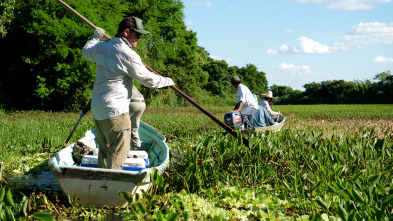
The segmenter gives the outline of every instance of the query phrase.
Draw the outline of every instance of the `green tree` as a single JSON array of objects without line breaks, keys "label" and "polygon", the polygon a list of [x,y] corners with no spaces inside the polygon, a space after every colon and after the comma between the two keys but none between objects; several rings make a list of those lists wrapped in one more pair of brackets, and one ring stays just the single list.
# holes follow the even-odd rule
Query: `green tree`
[{"label": "green tree", "polygon": [[291,87],[287,86],[281,86],[274,84],[270,87],[270,89],[273,93],[274,96],[279,97],[279,98],[284,96],[287,95],[291,94],[293,91],[293,89]]},{"label": "green tree", "polygon": [[0,3],[0,37],[3,38],[7,33],[7,29],[11,22],[14,16],[14,9],[16,1],[17,0],[2,0]]},{"label": "green tree", "polygon": [[[140,7],[130,7],[127,13],[141,18],[144,22],[144,29],[151,31],[150,35],[145,36],[136,49],[140,54],[143,61],[163,76],[170,77],[175,81],[177,87],[181,89],[187,94],[191,96],[197,96],[200,92],[203,86],[207,83],[208,73],[202,70],[201,65],[204,61],[205,52],[197,44],[196,32],[188,31],[184,22],[183,2],[174,0],[146,0],[140,2]],[[142,92],[149,97],[154,95],[157,92],[143,88]]]},{"label": "green tree", "polygon": [[273,101],[277,104],[286,103],[291,103],[294,101],[291,101],[293,94],[294,90],[291,87],[287,86],[281,86],[274,84],[270,87],[270,89],[273,93],[274,96],[278,98]]},{"label": "green tree", "polygon": [[378,100],[378,103],[392,103],[393,91],[393,76],[391,72],[392,71],[387,71],[378,74],[372,79],[377,80],[373,85],[372,89],[374,93]]},{"label": "green tree", "polygon": [[[84,105],[91,96],[91,92],[94,80],[95,64],[82,58],[81,49],[88,39],[92,37],[94,31],[82,22],[56,1],[46,0],[30,1],[17,1],[15,5],[14,16],[7,34],[0,42],[0,46],[7,57],[0,61],[1,74],[0,102],[16,108],[38,108],[56,110],[76,109]],[[144,36],[137,49],[143,61],[162,75],[172,77],[178,87],[190,95],[196,96],[203,86],[207,83],[208,75],[201,67],[202,58],[205,54],[197,45],[196,33],[186,30],[183,20],[183,5],[181,1],[165,1],[141,0],[137,1],[115,0],[111,1],[97,0],[67,0],[69,5],[97,26],[102,28],[112,37],[117,31],[118,24],[124,16],[134,15],[144,20],[144,28],[151,31],[151,35]],[[147,98],[153,96],[156,91],[144,89]]]},{"label": "green tree", "polygon": [[318,103],[319,97],[320,97],[321,85],[320,83],[312,82],[310,83],[304,84],[303,86],[305,89],[305,95],[303,98],[303,102],[304,100],[305,104],[313,104]]},{"label": "green tree", "polygon": [[[0,93],[16,108],[39,108],[57,110],[73,109],[86,104],[91,94],[92,85],[94,80],[94,64],[81,58],[81,50],[87,39],[92,38],[92,30],[80,21],[56,1],[41,0],[37,1],[18,1],[15,6],[15,16],[5,38],[1,40],[0,45],[7,57],[1,61],[2,74],[1,79],[2,85]],[[110,24],[107,32],[114,34],[117,21],[121,20],[122,14],[127,7],[126,2],[114,1],[109,2],[104,0],[96,1],[69,0],[68,4],[103,28],[105,24]],[[110,8],[109,13],[102,13],[102,8]]]},{"label": "green tree", "polygon": [[209,62],[205,63],[202,67],[202,69],[208,73],[209,73],[209,77],[208,82],[205,86],[204,88],[205,90],[209,91],[215,95],[224,95],[230,85],[228,79],[232,78],[229,74],[228,68],[228,64],[224,61],[223,60],[219,61],[209,58]]},{"label": "green tree", "polygon": [[255,93],[257,92],[266,91],[268,84],[265,73],[257,70],[256,66],[252,64],[247,64],[246,67],[239,68],[239,69],[235,71],[241,76],[242,83],[248,86],[248,87],[251,91]]},{"label": "green tree", "polygon": [[356,84],[353,82],[348,82],[341,80],[334,80],[332,81],[323,81],[322,84],[322,91],[326,91],[325,98],[325,102],[330,103],[336,104],[351,103],[351,99],[355,94],[356,88]]}]

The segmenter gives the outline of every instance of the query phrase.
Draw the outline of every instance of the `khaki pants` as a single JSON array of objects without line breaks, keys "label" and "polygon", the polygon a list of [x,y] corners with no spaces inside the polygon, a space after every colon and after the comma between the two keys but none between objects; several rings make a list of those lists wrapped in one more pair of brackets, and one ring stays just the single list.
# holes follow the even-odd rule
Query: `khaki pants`
[{"label": "khaki pants", "polygon": [[141,144],[139,136],[139,130],[140,120],[145,109],[146,109],[146,105],[145,102],[134,102],[131,100],[129,108],[129,112],[131,123],[131,147],[133,150],[137,150],[141,148]]},{"label": "khaki pants", "polygon": [[122,170],[124,164],[130,150],[131,128],[130,118],[128,113],[127,113],[107,119],[103,120],[95,120],[96,129],[97,133],[97,143],[99,147],[98,162],[98,167],[101,168]]}]

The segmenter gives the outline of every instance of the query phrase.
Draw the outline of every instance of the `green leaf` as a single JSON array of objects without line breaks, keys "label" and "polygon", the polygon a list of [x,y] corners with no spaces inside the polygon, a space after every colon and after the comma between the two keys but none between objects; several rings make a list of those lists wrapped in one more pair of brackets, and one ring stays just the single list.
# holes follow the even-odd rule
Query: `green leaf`
[{"label": "green leaf", "polygon": [[12,194],[10,190],[11,189],[8,189],[5,195],[4,201],[5,205],[13,207],[15,206],[12,198]]},{"label": "green leaf", "polygon": [[355,172],[352,176],[351,180],[354,181],[358,180],[356,179],[361,175],[357,173],[356,173]]},{"label": "green leaf", "polygon": [[161,192],[164,196],[166,194],[166,190],[169,186],[168,182],[167,184],[166,182],[161,188]]},{"label": "green leaf", "polygon": [[154,220],[160,221],[164,221],[164,216],[161,211],[154,211],[154,215],[152,216],[156,219]]},{"label": "green leaf", "polygon": [[205,148],[209,148],[208,147],[212,138],[212,136],[208,136],[204,139],[203,145]]},{"label": "green leaf", "polygon": [[323,209],[328,210],[329,208],[329,206],[321,199],[317,199],[316,201]]},{"label": "green leaf", "polygon": [[17,221],[16,220],[10,207],[6,206],[5,209],[5,220],[13,221]]},{"label": "green leaf", "polygon": [[376,189],[380,194],[384,196],[384,195],[388,194],[387,193],[385,189],[384,186],[383,186],[379,183],[376,184]]},{"label": "green leaf", "polygon": [[175,221],[179,220],[181,214],[179,213],[173,212],[171,212],[166,215],[166,219],[169,221]]},{"label": "green leaf", "polygon": [[25,196],[23,196],[23,198],[21,202],[21,209],[19,213],[19,215],[23,217],[27,217],[28,214],[27,213],[28,203],[29,201],[27,197]]},{"label": "green leaf", "polygon": [[194,165],[192,162],[188,167],[186,175],[184,177],[186,181],[189,181],[192,175],[193,175]]},{"label": "green leaf", "polygon": [[238,144],[240,147],[243,143],[243,139],[241,138],[243,138],[241,133],[239,129],[237,132],[237,138]]},{"label": "green leaf", "polygon": [[328,188],[332,193],[339,194],[339,191],[333,186],[328,184],[327,186]]},{"label": "green leaf", "polygon": [[320,214],[318,213],[316,214],[314,214],[311,219],[311,221],[323,221],[323,220]]},{"label": "green leaf", "polygon": [[348,189],[350,188],[346,189],[346,191],[348,194],[348,195],[352,201],[357,201],[353,193],[352,189]]},{"label": "green leaf", "polygon": [[374,188],[376,184],[377,183],[378,183],[381,177],[381,173],[379,173],[379,174],[371,176],[372,177],[368,178],[368,182],[371,183],[369,187],[369,194],[371,195],[373,192]]},{"label": "green leaf", "polygon": [[191,212],[189,210],[185,210],[182,215],[184,220],[187,221],[189,221],[191,218]]},{"label": "green leaf", "polygon": [[6,187],[3,187],[0,191],[0,203],[3,202],[4,197],[5,195],[5,191]]},{"label": "green leaf", "polygon": [[222,156],[224,154],[226,149],[223,142],[221,142],[219,148],[219,155]]},{"label": "green leaf", "polygon": [[348,221],[348,215],[345,209],[340,205],[338,205],[338,211],[340,216],[343,221]]},{"label": "green leaf", "polygon": [[123,198],[123,199],[129,203],[132,203],[133,201],[133,196],[131,192],[121,191],[123,192],[119,192],[119,196]]},{"label": "green leaf", "polygon": [[135,195],[134,193],[135,201],[137,201],[141,198],[141,194],[139,193],[135,193]]},{"label": "green leaf", "polygon": [[332,182],[333,186],[334,186],[338,189],[341,190],[345,190],[346,188],[340,183],[336,182]]},{"label": "green leaf", "polygon": [[140,203],[138,203],[135,205],[137,209],[138,209],[140,213],[145,214],[146,214],[147,210],[147,209],[144,204]]},{"label": "green leaf", "polygon": [[382,210],[383,210],[390,204],[392,204],[393,200],[393,194],[392,194],[388,196],[382,201]]},{"label": "green leaf", "polygon": [[348,219],[348,221],[355,221],[356,219],[357,211],[358,210],[354,209],[350,212]]},{"label": "green leaf", "polygon": [[152,174],[151,172],[150,177],[151,181],[155,181],[159,178],[158,177],[159,174],[157,169],[153,167],[152,170]]},{"label": "green leaf", "polygon": [[164,180],[163,176],[159,174],[156,182],[157,187],[159,187],[159,188],[163,186],[164,182]]},{"label": "green leaf", "polygon": [[47,213],[39,212],[35,214],[31,217],[38,219],[42,221],[56,221],[55,217],[51,214]]},{"label": "green leaf", "polygon": [[353,195],[358,203],[364,204],[365,201],[361,194],[356,190],[354,188],[352,191]]},{"label": "green leaf", "polygon": [[259,137],[252,137],[249,141],[249,147],[252,148],[253,147],[255,142],[258,138]]}]

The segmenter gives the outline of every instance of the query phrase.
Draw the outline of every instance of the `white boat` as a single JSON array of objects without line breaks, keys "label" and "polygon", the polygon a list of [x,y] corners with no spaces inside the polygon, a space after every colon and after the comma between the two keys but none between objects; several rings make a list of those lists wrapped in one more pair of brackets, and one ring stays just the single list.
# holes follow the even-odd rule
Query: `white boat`
[{"label": "white boat", "polygon": [[255,127],[250,130],[252,131],[259,132],[263,132],[267,130],[274,131],[280,131],[283,126],[284,126],[285,122],[285,117],[283,115],[279,115],[279,117],[277,123],[278,124],[271,125],[264,127]]},{"label": "white boat", "polygon": [[[73,148],[74,144],[69,145],[56,153],[50,158],[49,163],[50,170],[52,174],[57,180],[61,187],[64,194],[69,195],[72,199],[75,195],[77,202],[86,206],[95,205],[96,207],[109,206],[107,207],[122,206],[127,202],[119,196],[119,192],[129,192],[133,195],[136,193],[142,193],[142,190],[147,191],[151,185],[150,175],[155,167],[161,175],[169,163],[169,149],[165,141],[165,137],[159,133],[150,126],[141,122],[139,130],[142,148],[140,148],[148,153],[149,163],[149,167],[139,171],[117,170],[106,169],[87,167],[83,167],[75,163],[72,156]],[[97,149],[95,129],[86,132],[85,137],[78,140],[89,146]]]},{"label": "white boat", "polygon": [[274,125],[269,125],[269,122],[266,121],[267,126],[262,127],[244,128],[244,120],[240,112],[229,112],[224,115],[224,120],[227,125],[234,129],[239,129],[243,132],[249,133],[250,132],[263,132],[268,130],[271,131],[279,131],[284,126],[285,122],[285,118],[283,115],[279,115],[277,122],[276,121]]}]

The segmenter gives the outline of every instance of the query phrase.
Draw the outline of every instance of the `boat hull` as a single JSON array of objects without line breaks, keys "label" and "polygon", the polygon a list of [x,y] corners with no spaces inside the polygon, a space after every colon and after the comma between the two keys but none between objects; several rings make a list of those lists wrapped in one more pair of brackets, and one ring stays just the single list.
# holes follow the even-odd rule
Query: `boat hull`
[{"label": "boat hull", "polygon": [[252,129],[250,130],[257,132],[264,132],[268,130],[271,131],[280,131],[283,126],[284,126],[285,122],[285,117],[283,115],[279,115],[278,124],[274,125],[267,126],[265,127],[255,127]]},{"label": "boat hull", "polygon": [[[84,206],[94,205],[97,207],[109,206],[107,207],[122,206],[126,204],[125,200],[119,196],[119,192],[127,191],[133,194],[142,193],[142,190],[147,191],[151,185],[150,177],[154,167],[161,174],[169,164],[169,149],[165,142],[165,137],[160,134],[151,127],[141,121],[139,132],[142,143],[142,149],[146,151],[149,155],[149,160],[151,167],[138,171],[115,170],[86,167],[82,167],[74,162],[72,155],[73,143],[53,155],[49,161],[49,165],[52,175],[56,178],[62,189],[64,194],[76,199],[76,201]],[[96,148],[96,139],[95,130],[87,131],[84,138],[80,139],[80,141],[91,147]]]}]

